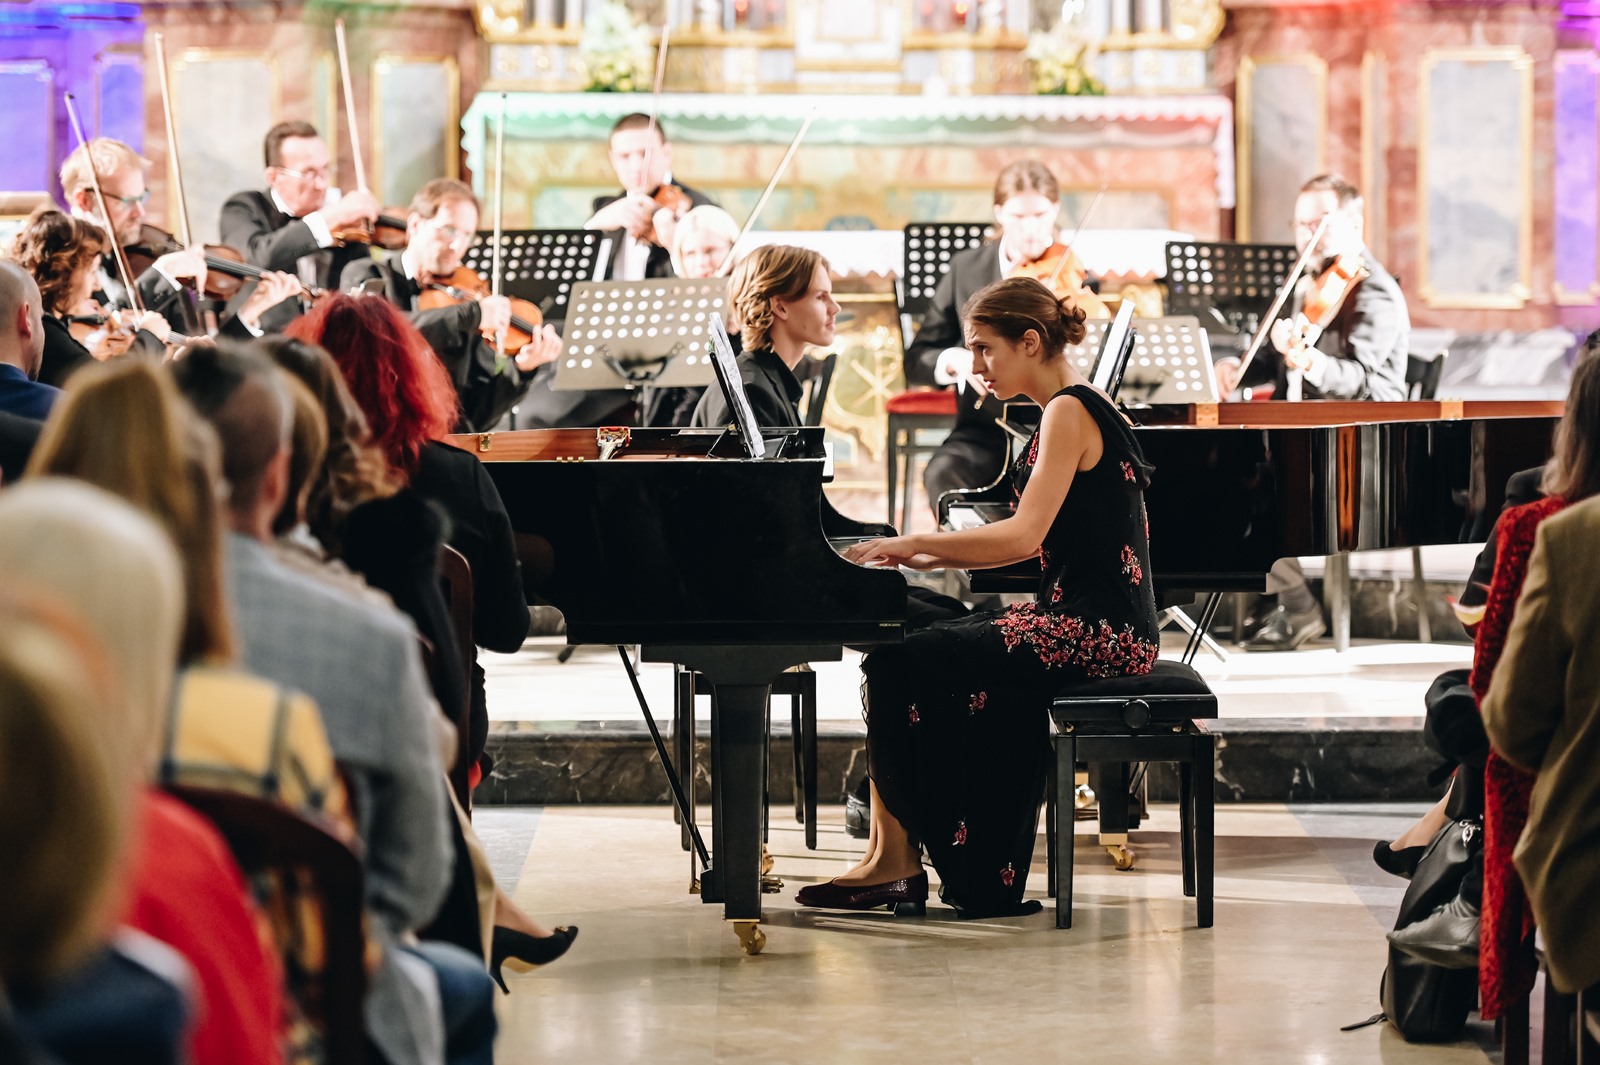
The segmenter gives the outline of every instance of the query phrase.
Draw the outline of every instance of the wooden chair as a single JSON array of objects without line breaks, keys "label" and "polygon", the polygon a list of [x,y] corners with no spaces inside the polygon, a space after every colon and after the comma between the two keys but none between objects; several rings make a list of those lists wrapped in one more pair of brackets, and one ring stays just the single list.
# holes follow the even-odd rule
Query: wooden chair
[{"label": "wooden chair", "polygon": [[469,775],[472,763],[470,752],[472,669],[476,651],[473,636],[473,589],[470,565],[460,552],[447,544],[441,547],[439,565],[441,582],[466,682],[461,705],[455,708],[445,707],[454,722],[458,735],[457,755],[449,770],[449,781],[464,811],[471,811]]},{"label": "wooden chair", "polygon": [[306,1003],[321,1026],[327,1061],[348,1065],[360,1065],[365,1056],[364,998],[367,985],[364,921],[364,876],[360,845],[274,801],[234,791],[173,785],[166,790],[210,821],[224,837],[245,873],[277,872],[285,879],[309,877],[320,913],[323,956],[319,1002]]}]

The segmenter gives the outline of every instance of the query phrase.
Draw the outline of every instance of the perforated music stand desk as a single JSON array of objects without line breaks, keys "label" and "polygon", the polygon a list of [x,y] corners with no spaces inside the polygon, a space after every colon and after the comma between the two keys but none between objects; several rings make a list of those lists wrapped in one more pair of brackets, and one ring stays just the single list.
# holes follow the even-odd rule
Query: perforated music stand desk
[{"label": "perforated music stand desk", "polygon": [[671,279],[636,281],[581,282],[573,286],[563,348],[551,387],[560,390],[584,390],[653,387],[703,387],[716,381],[707,342],[713,316],[725,315],[727,279]]},{"label": "perforated music stand desk", "polygon": [[1248,338],[1269,308],[1275,295],[1297,258],[1293,245],[1176,241],[1166,243],[1166,311],[1175,316],[1194,316],[1208,328],[1222,328]]},{"label": "perforated music stand desk", "polygon": [[993,228],[987,223],[912,222],[904,226],[903,267],[900,279],[900,305],[904,345],[909,346],[915,330],[928,310],[937,285],[950,268],[950,259],[956,254],[981,244]]},{"label": "perforated music stand desk", "polygon": [[[502,230],[502,290],[505,295],[524,299],[538,306],[546,321],[562,321],[568,317],[571,290],[574,283],[601,279],[610,256],[611,239],[600,230]],[[493,231],[479,231],[475,242],[463,257],[464,264],[486,278],[490,276],[493,260]]]},{"label": "perforated music stand desk", "polygon": [[[1147,405],[1155,403],[1188,404],[1217,401],[1217,391],[1207,335],[1199,320],[1189,315],[1131,320],[1134,346],[1113,398],[1130,405]],[[1082,342],[1067,346],[1066,355],[1087,378],[1093,374],[1105,331],[1113,324],[1111,320],[1090,320],[1085,323],[1086,335]]]}]

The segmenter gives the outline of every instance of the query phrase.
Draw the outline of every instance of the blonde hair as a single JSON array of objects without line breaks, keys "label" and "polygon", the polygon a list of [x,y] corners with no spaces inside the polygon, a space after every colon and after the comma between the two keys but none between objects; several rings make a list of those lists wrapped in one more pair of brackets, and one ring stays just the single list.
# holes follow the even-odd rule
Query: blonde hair
[{"label": "blonde hair", "polygon": [[691,235],[701,233],[723,237],[728,241],[730,253],[740,234],[740,226],[727,211],[715,205],[703,204],[691,209],[677,222],[671,250],[671,258],[675,272],[682,276],[684,272],[681,259],[682,248]]},{"label": "blonde hair", "polygon": [[101,183],[125,169],[135,168],[148,172],[151,166],[150,161],[142,157],[128,145],[112,138],[100,137],[74,149],[60,166],[59,177],[64,196],[70,201],[77,192],[91,189],[93,185],[90,172],[90,159]]},{"label": "blonde hair", "polygon": [[123,359],[86,366],[71,377],[26,469],[29,476],[54,475],[78,479],[115,494],[162,523],[184,562],[185,626],[177,661],[186,665],[197,661],[226,662],[234,658],[234,638],[224,599],[221,558],[224,523],[217,490],[221,479],[220,453],[214,431],[187,405],[167,371],[142,361]]},{"label": "blonde hair", "polygon": [[827,267],[823,256],[814,250],[786,245],[767,245],[757,249],[735,266],[729,285],[728,304],[731,318],[740,323],[744,351],[750,352],[771,347],[771,333],[775,320],[771,304],[772,299],[799,300],[809,290],[817,267]]},{"label": "blonde hair", "polygon": [[182,571],[177,552],[163,530],[150,518],[108,492],[64,477],[26,480],[0,494],[0,573],[6,573],[8,583],[27,589],[73,614],[95,638],[106,656],[120,698],[100,720],[122,755],[146,777],[154,772],[175,669],[182,616]]},{"label": "blonde hair", "polygon": [[4,713],[0,713],[0,851],[7,859],[0,871],[0,988],[25,989],[44,985],[74,967],[102,937],[115,901],[134,776],[101,721],[116,695],[102,656],[86,633],[69,617],[39,601],[25,601],[0,592],[0,690],[5,693]]}]

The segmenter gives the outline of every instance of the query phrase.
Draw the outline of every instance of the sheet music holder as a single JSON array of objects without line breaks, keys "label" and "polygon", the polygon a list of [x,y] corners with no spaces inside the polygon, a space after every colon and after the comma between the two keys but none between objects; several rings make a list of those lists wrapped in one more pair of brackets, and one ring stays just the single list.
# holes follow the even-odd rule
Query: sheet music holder
[{"label": "sheet music holder", "polygon": [[1208,329],[1215,329],[1248,339],[1270,307],[1274,296],[1298,257],[1293,245],[1190,242],[1166,243],[1166,310],[1174,316],[1195,316]]},{"label": "sheet music holder", "polygon": [[[601,279],[610,256],[612,240],[602,232],[587,230],[552,230],[506,230],[501,233],[503,294],[527,300],[538,306],[547,321],[564,321],[569,315],[569,302],[573,285],[579,282]],[[463,257],[463,264],[485,277],[491,274],[493,253],[493,231],[479,231],[476,240]]]},{"label": "sheet music holder", "polygon": [[1094,363],[1087,374],[1092,384],[1115,399],[1135,341],[1135,335],[1131,327],[1133,310],[1132,301],[1125,301],[1120,305],[1114,320],[1103,330]]},{"label": "sheet music holder", "polygon": [[554,389],[583,390],[652,387],[702,387],[714,384],[713,359],[704,342],[712,323],[725,312],[727,279],[676,279],[634,281],[579,282],[573,289],[562,354],[555,363]]},{"label": "sheet music holder", "polygon": [[950,260],[954,255],[983,243],[993,228],[990,223],[942,223],[914,222],[905,226],[903,245],[903,269],[897,281],[903,345],[908,346],[928,309],[938,283],[949,270]]},{"label": "sheet music holder", "polygon": [[767,447],[746,391],[728,335],[720,315],[712,315],[710,322],[709,352],[714,372],[724,397],[746,457],[756,459],[767,457]]}]

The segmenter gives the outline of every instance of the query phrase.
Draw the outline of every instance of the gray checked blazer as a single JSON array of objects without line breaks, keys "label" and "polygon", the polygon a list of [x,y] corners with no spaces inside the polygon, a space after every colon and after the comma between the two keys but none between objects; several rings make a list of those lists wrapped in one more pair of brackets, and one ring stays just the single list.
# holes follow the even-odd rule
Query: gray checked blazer
[{"label": "gray checked blazer", "polygon": [[370,933],[381,940],[385,960],[373,976],[366,1003],[368,1033],[391,1065],[429,1065],[444,1041],[436,994],[414,981],[396,960],[395,940],[432,920],[448,889],[453,860],[444,772],[433,738],[430,716],[437,713],[423,672],[415,629],[398,611],[378,609],[345,597],[333,588],[278,563],[265,545],[240,534],[229,534],[226,553],[228,587],[244,666],[251,672],[307,694],[318,703],[333,753],[349,775],[360,837],[365,845],[365,886]]}]

